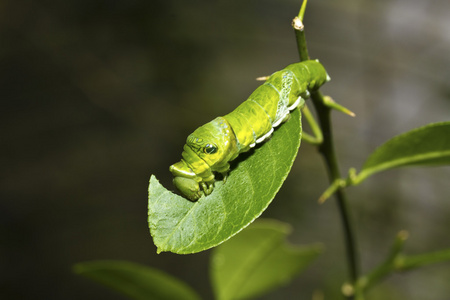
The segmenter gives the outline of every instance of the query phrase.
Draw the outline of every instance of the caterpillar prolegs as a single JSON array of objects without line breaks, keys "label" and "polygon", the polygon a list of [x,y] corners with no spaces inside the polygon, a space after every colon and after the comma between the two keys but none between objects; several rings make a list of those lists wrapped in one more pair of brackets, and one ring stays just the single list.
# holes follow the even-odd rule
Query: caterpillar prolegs
[{"label": "caterpillar prolegs", "polygon": [[181,160],[169,167],[174,177],[173,183],[179,191],[190,200],[197,201],[203,194],[208,195],[213,191],[215,179],[214,172],[221,173],[225,180],[230,167],[229,162],[236,158],[240,153],[247,151],[256,145],[268,139],[276,127],[289,118],[289,112],[296,108],[309,97],[309,91],[314,91],[330,79],[323,66],[316,60],[310,60],[292,64],[270,76],[265,83],[260,86],[251,94],[249,98],[230,113],[222,117],[218,117],[197,129],[189,135],[183,149]]}]

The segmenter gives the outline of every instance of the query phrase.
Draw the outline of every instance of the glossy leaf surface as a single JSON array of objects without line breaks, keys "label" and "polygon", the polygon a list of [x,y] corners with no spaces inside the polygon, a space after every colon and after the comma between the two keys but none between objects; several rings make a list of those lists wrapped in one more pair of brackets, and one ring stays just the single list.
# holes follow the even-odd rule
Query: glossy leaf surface
[{"label": "glossy leaf surface", "polygon": [[361,172],[352,180],[356,185],[368,177],[376,173],[390,169],[403,166],[420,165],[445,165],[450,164],[450,122],[443,122],[431,124],[418,128],[395,137],[385,143],[375,150],[369,157],[363,166]]},{"label": "glossy leaf surface", "polygon": [[272,220],[259,220],[225,243],[214,249],[211,259],[211,278],[216,298],[221,300],[234,299],[249,299],[267,292],[285,284],[309,265],[321,253],[321,246],[300,247],[287,244],[285,240],[290,231],[290,227],[287,224]]},{"label": "glossy leaf surface", "polygon": [[201,298],[189,286],[175,278],[161,271],[133,263],[122,261],[93,261],[89,262],[80,263],[74,266],[74,271],[78,274],[93,280],[121,293],[133,299],[144,300],[171,300],[175,299],[186,300],[196,300]]},{"label": "glossy leaf surface", "polygon": [[180,196],[164,188],[152,174],[149,187],[148,220],[151,235],[159,252],[166,251],[182,254],[199,252],[216,246],[234,235],[247,226],[265,210],[273,199],[288,175],[298,151],[301,137],[301,115],[298,108],[292,112],[290,120],[280,126],[274,133],[271,139],[252,150],[239,156],[232,164],[231,170],[225,184],[221,181],[217,181],[212,195],[200,198],[197,202],[191,202]]}]

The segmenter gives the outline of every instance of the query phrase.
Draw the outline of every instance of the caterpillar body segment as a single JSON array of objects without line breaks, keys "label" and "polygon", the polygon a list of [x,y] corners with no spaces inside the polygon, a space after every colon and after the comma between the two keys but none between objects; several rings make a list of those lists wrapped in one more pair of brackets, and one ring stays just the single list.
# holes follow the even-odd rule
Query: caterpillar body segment
[{"label": "caterpillar body segment", "polygon": [[179,191],[190,200],[197,201],[203,194],[208,195],[213,191],[215,178],[214,172],[221,173],[225,179],[230,167],[229,162],[236,158],[240,153],[248,151],[258,143],[263,142],[269,138],[276,127],[289,118],[289,112],[298,107],[303,105],[305,100],[309,97],[309,91],[314,91],[330,79],[323,66],[315,59],[289,65],[284,69],[273,74],[260,86],[241,104],[232,112],[222,117],[218,117],[210,122],[198,128],[188,137],[183,149],[181,161],[171,166],[170,170],[174,176],[174,184]]}]

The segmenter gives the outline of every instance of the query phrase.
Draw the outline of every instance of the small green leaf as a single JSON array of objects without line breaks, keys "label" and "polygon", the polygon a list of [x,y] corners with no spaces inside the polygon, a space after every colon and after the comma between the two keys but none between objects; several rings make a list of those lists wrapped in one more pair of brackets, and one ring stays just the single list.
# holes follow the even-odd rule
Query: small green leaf
[{"label": "small green leaf", "polygon": [[358,184],[373,174],[390,169],[403,166],[418,165],[445,165],[450,164],[450,122],[444,122],[426,125],[395,137],[383,144],[371,154],[363,166],[360,173],[352,179],[352,184]]},{"label": "small green leaf", "polygon": [[151,235],[159,252],[166,251],[182,254],[199,252],[214,247],[228,239],[253,222],[268,206],[273,199],[285,180],[291,168],[297,154],[300,143],[302,129],[300,111],[297,109],[292,112],[290,120],[276,129],[271,139],[250,152],[242,154],[232,163],[232,168],[225,184],[221,181],[216,181],[213,193],[209,196],[200,198],[197,202],[191,202],[165,189],[158,181],[155,176],[151,176],[149,187],[148,220]]},{"label": "small green leaf", "polygon": [[125,261],[94,261],[81,263],[74,265],[74,272],[93,280],[121,293],[133,299],[146,300],[154,299],[155,300],[171,300],[175,299],[186,300],[196,300],[201,298],[189,286],[175,278],[161,271]]},{"label": "small green leaf", "polygon": [[216,298],[220,300],[235,299],[247,299],[257,296],[274,289],[286,283],[303,270],[320,254],[322,248],[318,246],[298,247],[287,244],[285,240],[291,229],[287,224],[276,221],[265,220],[256,222],[227,242],[213,250],[211,265],[211,279]]}]

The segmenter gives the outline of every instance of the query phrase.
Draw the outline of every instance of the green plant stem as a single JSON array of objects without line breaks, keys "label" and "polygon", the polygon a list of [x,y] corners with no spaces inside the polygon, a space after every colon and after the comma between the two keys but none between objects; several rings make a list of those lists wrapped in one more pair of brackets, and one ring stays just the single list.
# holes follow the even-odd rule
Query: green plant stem
[{"label": "green plant stem", "polygon": [[300,61],[304,61],[309,59],[305,35],[303,22],[305,10],[306,10],[307,0],[303,0],[303,2],[300,10],[298,15],[293,19],[292,25],[295,30],[296,39],[300,58]]},{"label": "green plant stem", "polygon": [[[322,94],[318,91],[310,94],[318,116],[319,122],[323,136],[323,141],[319,146],[319,150],[325,161],[329,176],[330,184],[341,178],[339,167],[336,156],[333,141],[330,118],[331,108],[326,105]],[[336,191],[336,195],[339,211],[343,225],[348,263],[351,283],[354,286],[359,276],[358,256],[356,249],[356,244],[349,213],[346,196],[342,187]],[[293,21],[300,59],[301,61],[308,60],[309,56],[306,44],[303,22],[302,21],[306,6],[306,1],[304,1],[298,16]],[[354,299],[354,295],[349,295],[348,299]]]},{"label": "green plant stem", "polygon": [[303,0],[302,5],[299,12],[298,17],[299,17],[302,22],[303,20],[307,4],[307,0]]},{"label": "green plant stem", "polygon": [[408,237],[408,233],[405,231],[400,231],[397,235],[395,240],[388,255],[383,263],[382,263],[367,275],[359,278],[356,288],[357,289],[357,293],[361,294],[368,289],[383,279],[392,272],[401,270],[398,266],[398,261],[403,261],[404,257],[401,253],[404,247],[405,242]]},{"label": "green plant stem", "polygon": [[[341,178],[339,167],[335,153],[330,118],[331,109],[323,104],[323,95],[319,92],[314,92],[311,95],[315,109],[316,109],[323,136],[323,143],[319,147],[319,152],[322,154],[326,164],[331,184],[332,183]],[[343,188],[338,188],[335,194],[337,199],[338,208],[340,213],[344,231],[347,253],[347,257],[349,265],[350,279],[353,285],[359,277],[358,257],[356,249],[356,244],[348,209],[347,198]]]},{"label": "green plant stem", "polygon": [[309,59],[309,56],[306,43],[305,33],[303,28],[303,24],[299,17],[294,18],[294,19],[292,24],[295,30],[295,32],[300,59],[300,61],[304,61]]},{"label": "green plant stem", "polygon": [[310,135],[305,132],[302,133],[302,139],[313,145],[319,145],[322,143],[323,139],[322,133],[319,126],[316,122],[308,107],[305,105],[302,110],[302,114],[303,116],[310,126],[313,133],[313,135]]}]

